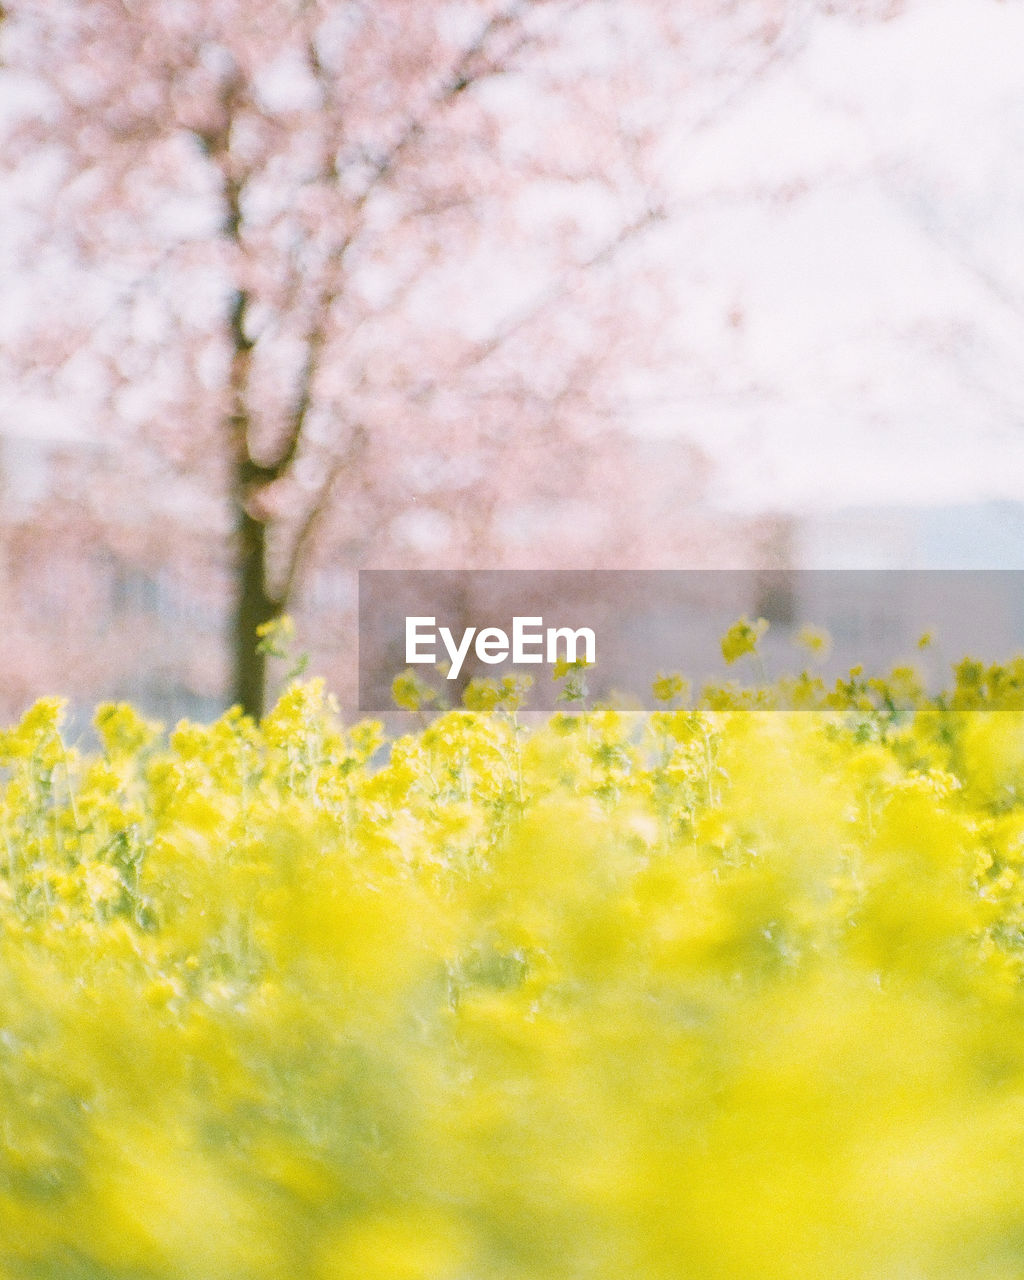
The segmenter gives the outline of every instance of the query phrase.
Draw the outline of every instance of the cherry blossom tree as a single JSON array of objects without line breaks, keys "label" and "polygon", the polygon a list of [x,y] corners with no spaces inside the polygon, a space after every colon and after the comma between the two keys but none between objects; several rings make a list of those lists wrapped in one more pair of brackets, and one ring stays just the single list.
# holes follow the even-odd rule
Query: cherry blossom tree
[{"label": "cherry blossom tree", "polygon": [[[233,698],[255,715],[262,711],[267,670],[256,631],[294,604],[311,572],[414,562],[451,565],[655,562],[678,553],[686,528],[675,518],[693,492],[695,453],[682,445],[651,469],[624,423],[622,375],[656,361],[666,296],[638,250],[647,231],[671,214],[674,124],[695,128],[785,50],[803,6],[778,0],[704,0],[685,6],[654,0],[11,0],[4,29],[5,163],[13,192],[10,247],[32,289],[5,334],[4,375],[51,405],[70,406],[105,443],[88,518],[109,530],[127,504],[153,512],[152,528],[180,527],[180,542],[222,541],[231,565]],[[654,518],[667,468],[678,502]]]}]

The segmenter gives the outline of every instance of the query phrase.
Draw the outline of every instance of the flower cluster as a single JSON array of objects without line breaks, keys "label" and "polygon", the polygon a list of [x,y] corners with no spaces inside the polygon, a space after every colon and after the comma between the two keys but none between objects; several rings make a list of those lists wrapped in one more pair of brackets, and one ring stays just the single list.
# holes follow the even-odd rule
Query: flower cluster
[{"label": "flower cluster", "polygon": [[[873,681],[856,672],[830,690],[808,675],[785,695],[808,711],[763,710],[773,699],[719,688],[694,704],[679,677],[659,678],[660,710],[642,716],[573,696],[546,724],[522,725],[522,682],[471,684],[462,707],[427,718],[420,684],[397,686],[421,726],[389,741],[374,721],[343,727],[319,682],[294,683],[259,726],[233,710],[211,725],[182,723],[169,736],[125,705],[99,708],[93,752],[65,744],[58,700],[40,701],[0,742],[0,1273],[10,1276],[304,1280],[799,1280],[998,1279],[1024,1270],[1024,683],[1020,668],[962,664],[950,693],[929,697],[907,671]],[[758,629],[748,625],[729,651],[750,652]]]}]

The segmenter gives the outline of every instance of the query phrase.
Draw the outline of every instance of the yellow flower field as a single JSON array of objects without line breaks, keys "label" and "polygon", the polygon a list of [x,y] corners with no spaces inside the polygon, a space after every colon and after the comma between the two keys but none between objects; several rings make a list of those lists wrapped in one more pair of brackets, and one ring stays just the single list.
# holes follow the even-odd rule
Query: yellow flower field
[{"label": "yellow flower field", "polygon": [[375,723],[340,726],[319,683],[293,684],[260,727],[232,712],[210,726],[182,724],[167,737],[126,706],[102,706],[95,717],[102,750],[81,755],[63,742],[59,701],[42,701],[0,739],[0,1276],[8,1280],[780,1280],[1015,1280],[1024,1274],[1024,668],[963,663],[945,696],[926,697],[908,671],[874,682],[856,673],[831,691],[812,679],[750,695],[724,686],[688,709],[682,680],[658,681],[663,710],[644,715],[575,702],[545,723],[523,728],[514,683],[472,685],[466,704],[387,744]]}]

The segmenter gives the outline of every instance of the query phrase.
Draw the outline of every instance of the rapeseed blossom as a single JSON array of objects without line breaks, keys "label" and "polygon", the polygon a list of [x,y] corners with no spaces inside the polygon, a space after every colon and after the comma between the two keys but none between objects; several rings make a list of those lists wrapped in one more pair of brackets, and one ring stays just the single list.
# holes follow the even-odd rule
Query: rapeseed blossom
[{"label": "rapeseed blossom", "polygon": [[[588,702],[578,679],[563,712],[527,730],[521,722],[523,683],[476,681],[461,707],[425,719],[429,698],[408,680],[395,693],[424,723],[389,742],[377,721],[344,726],[320,682],[293,683],[260,726],[233,710],[210,725],[182,723],[168,735],[124,704],[96,711],[97,751],[75,751],[62,738],[60,700],[44,699],[0,739],[0,1276],[266,1280],[804,1280],[811,1275],[850,1280],[1010,1280],[1024,1268],[1024,667],[962,663],[951,692],[931,698],[907,670],[879,680],[855,671],[831,690],[813,676],[755,695],[725,686],[695,701],[681,677],[659,677],[659,710],[643,716]],[[729,653],[754,653],[759,627],[745,623]]]}]

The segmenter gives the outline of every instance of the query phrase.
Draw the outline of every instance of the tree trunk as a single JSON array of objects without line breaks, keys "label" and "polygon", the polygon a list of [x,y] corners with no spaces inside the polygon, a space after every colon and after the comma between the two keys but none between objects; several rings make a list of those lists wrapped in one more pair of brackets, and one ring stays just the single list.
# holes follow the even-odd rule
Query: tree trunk
[{"label": "tree trunk", "polygon": [[260,649],[257,628],[278,615],[281,606],[269,594],[267,582],[267,527],[243,508],[239,515],[236,583],[237,589],[233,622],[232,650],[233,668],[233,698],[246,714],[260,720],[265,709],[267,666],[267,657]]}]

